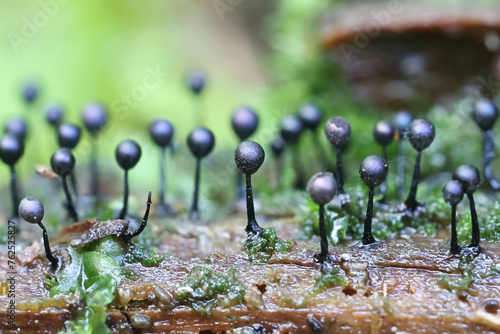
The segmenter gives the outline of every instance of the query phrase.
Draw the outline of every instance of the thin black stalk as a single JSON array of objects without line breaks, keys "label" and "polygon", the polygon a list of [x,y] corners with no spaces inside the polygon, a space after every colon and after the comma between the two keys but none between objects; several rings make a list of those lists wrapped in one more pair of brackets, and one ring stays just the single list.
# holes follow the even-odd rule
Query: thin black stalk
[{"label": "thin black stalk", "polygon": [[493,174],[492,170],[491,163],[495,157],[495,150],[494,137],[491,129],[483,132],[483,161],[484,173],[486,178],[494,190],[500,190],[500,182],[496,180]]},{"label": "thin black stalk", "polygon": [[328,243],[326,230],[325,223],[325,210],[324,205],[319,205],[319,225],[321,241],[321,251],[319,255],[320,262],[324,262],[328,255]]},{"label": "thin black stalk", "polygon": [[41,228],[43,232],[44,246],[46,254],[47,259],[51,262],[52,266],[54,269],[58,267],[59,261],[57,258],[52,255],[52,253],[50,249],[49,241],[46,229],[42,222],[38,222],[39,227]]},{"label": "thin black stalk", "polygon": [[253,234],[257,235],[261,232],[261,228],[256,221],[254,208],[252,188],[251,181],[251,175],[246,173],[246,192],[247,212],[247,216],[248,220],[247,225],[245,230],[248,235]]},{"label": "thin black stalk", "polygon": [[160,174],[159,195],[159,201],[160,205],[165,205],[165,199],[166,179],[165,181],[166,175],[166,148],[161,147],[160,152],[160,168],[159,166]]},{"label": "thin black stalk", "polygon": [[373,206],[374,188],[370,188],[369,191],[369,198],[368,202],[366,215],[364,225],[364,230],[362,242],[364,245],[371,244],[375,242],[376,242],[372,234],[372,226]]},{"label": "thin black stalk", "polygon": [[404,146],[404,138],[400,137],[398,141],[398,149],[397,170],[396,186],[397,190],[398,198],[402,198],[404,195],[404,181],[405,167]]},{"label": "thin black stalk", "polygon": [[91,155],[90,171],[91,181],[91,192],[96,200],[99,196],[99,177],[98,173],[97,154],[97,137],[96,139],[95,137],[91,139],[92,144]]},{"label": "thin black stalk", "polygon": [[127,215],[128,207],[129,188],[128,185],[128,170],[125,170],[124,177],[124,192],[123,207],[119,215],[118,219],[125,219],[126,215]]},{"label": "thin black stalk", "polygon": [[476,212],[475,205],[472,193],[467,193],[467,196],[469,200],[470,206],[471,215],[472,229],[472,236],[471,243],[468,245],[471,247],[479,247],[480,237],[480,232],[477,214]]},{"label": "thin black stalk", "polygon": [[457,238],[456,219],[456,205],[452,205],[451,208],[451,237],[450,252],[453,254],[458,254],[460,251],[458,244]]},{"label": "thin black stalk", "polygon": [[197,159],[196,165],[195,180],[195,186],[194,190],[192,207],[191,212],[191,217],[196,219],[198,215],[198,203],[199,191],[200,175],[200,171],[201,159]]},{"label": "thin black stalk", "polygon": [[344,183],[343,179],[342,162],[342,152],[341,148],[337,147],[336,149],[337,157],[337,177],[338,191],[336,191],[340,194],[343,194],[344,192]]},{"label": "thin black stalk", "polygon": [[10,179],[12,202],[12,217],[17,218],[18,216],[19,197],[18,192],[17,182],[17,178],[14,166],[12,164],[10,174]]},{"label": "thin black stalk", "polygon": [[150,208],[152,203],[151,198],[151,192],[149,192],[148,197],[146,210],[142,221],[140,226],[139,227],[134,233],[125,235],[125,240],[128,241],[137,236],[145,229],[149,216]]},{"label": "thin black stalk", "polygon": [[76,180],[75,173],[73,170],[70,174],[70,180],[72,189],[75,195],[75,199],[76,201],[79,195],[78,188]]},{"label": "thin black stalk", "polygon": [[74,222],[77,222],[79,219],[73,203],[71,194],[68,187],[67,180],[66,176],[62,176],[62,183],[63,187],[66,197],[66,206],[68,210],[69,215],[71,216]]},{"label": "thin black stalk", "polygon": [[415,166],[410,191],[407,199],[405,202],[406,207],[412,211],[416,209],[417,205],[416,196],[419,182],[420,172],[421,158],[422,152],[418,150],[417,154]]}]

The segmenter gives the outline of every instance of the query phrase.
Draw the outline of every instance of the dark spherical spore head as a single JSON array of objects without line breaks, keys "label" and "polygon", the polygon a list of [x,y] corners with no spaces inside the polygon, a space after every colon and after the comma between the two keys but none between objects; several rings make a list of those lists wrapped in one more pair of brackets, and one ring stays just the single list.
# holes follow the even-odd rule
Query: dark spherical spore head
[{"label": "dark spherical spore head", "polygon": [[196,94],[200,94],[203,90],[206,84],[206,76],[202,71],[198,70],[193,70],[188,73],[187,77],[187,81],[188,85],[192,92]]},{"label": "dark spherical spore head", "polygon": [[302,122],[304,128],[315,131],[319,125],[321,121],[322,115],[322,111],[315,105],[311,103],[307,103],[302,106],[299,111],[299,116]]},{"label": "dark spherical spore head", "polygon": [[74,149],[78,144],[81,137],[81,128],[75,124],[69,123],[63,123],[59,125],[57,133],[59,146],[63,148]]},{"label": "dark spherical spore head", "polygon": [[75,159],[71,151],[66,148],[62,148],[53,153],[51,160],[51,167],[54,172],[60,176],[64,177],[68,175],[73,171],[75,164]]},{"label": "dark spherical spore head", "polygon": [[469,164],[465,164],[458,167],[453,175],[453,179],[461,183],[464,192],[468,194],[473,193],[479,188],[481,180],[480,174],[478,169],[473,165]]},{"label": "dark spherical spore head", "polygon": [[21,140],[25,140],[27,133],[27,124],[22,118],[16,117],[9,119],[5,125],[5,126],[4,130],[6,134],[9,134],[17,137],[21,139]]},{"label": "dark spherical spore head", "polygon": [[192,131],[189,135],[187,139],[187,143],[190,150],[195,157],[199,159],[203,158],[209,154],[214,147],[215,143],[215,138],[212,132],[208,129],[204,127],[198,127]]},{"label": "dark spherical spore head", "polygon": [[90,103],[84,108],[82,116],[82,120],[84,125],[88,132],[94,135],[96,134],[103,128],[107,121],[107,113],[103,105],[99,103]]},{"label": "dark spherical spore head", "polygon": [[261,145],[256,142],[252,141],[244,141],[236,148],[234,156],[235,162],[240,171],[244,174],[254,174],[260,167],[264,161],[265,157],[265,152]]},{"label": "dark spherical spore head", "polygon": [[231,124],[233,129],[240,140],[245,140],[249,138],[256,130],[259,124],[259,118],[255,111],[251,107],[244,106],[240,107],[233,112],[231,120]]},{"label": "dark spherical spore head", "polygon": [[332,173],[328,172],[320,172],[311,177],[307,185],[307,190],[313,202],[319,205],[324,205],[328,203],[333,199],[337,192],[337,184],[335,179]]},{"label": "dark spherical spore head", "polygon": [[282,121],[281,126],[281,136],[286,142],[291,143],[296,143],[300,138],[303,127],[302,121],[296,116],[290,115],[285,117]]},{"label": "dark spherical spore head", "polygon": [[46,118],[49,123],[50,124],[54,126],[55,125],[59,124],[62,119],[63,115],[63,110],[61,105],[57,104],[52,104],[47,107],[46,112]]},{"label": "dark spherical spore head", "polygon": [[397,131],[404,136],[410,125],[413,120],[413,116],[407,111],[400,111],[394,116],[392,124],[395,131]]},{"label": "dark spherical spore head", "polygon": [[462,184],[457,181],[453,180],[449,180],[445,185],[442,190],[442,195],[445,201],[451,205],[456,205],[461,202],[464,196],[463,187],[462,189]]},{"label": "dark spherical spore head", "polygon": [[12,135],[6,134],[0,140],[0,158],[6,165],[13,166],[20,159],[24,152],[24,142],[17,137]]},{"label": "dark spherical spore head", "polygon": [[435,137],[435,130],[434,126],[430,121],[423,119],[416,119],[411,123],[408,134],[408,137],[411,144],[417,151],[422,151],[430,146]]},{"label": "dark spherical spore head", "polygon": [[37,82],[33,81],[29,81],[29,82],[24,83],[22,87],[22,96],[25,101],[30,104],[34,102],[37,98],[39,94],[40,88],[39,90],[39,85]]},{"label": "dark spherical spore head", "polygon": [[486,131],[492,129],[498,117],[498,109],[494,103],[491,99],[481,99],[476,101],[472,114],[473,119],[477,123],[481,130]]},{"label": "dark spherical spore head", "polygon": [[37,224],[43,220],[44,214],[44,209],[43,205],[39,199],[30,196],[23,199],[20,203],[18,208],[19,216],[27,222],[33,224]]},{"label": "dark spherical spore head", "polygon": [[376,141],[382,146],[386,146],[392,142],[394,138],[394,129],[390,123],[386,121],[381,121],[376,124],[376,125],[373,132],[373,135]]},{"label": "dark spherical spore head", "polygon": [[378,186],[384,182],[388,173],[388,165],[386,161],[382,158],[373,154],[372,156],[369,156],[363,160],[360,166],[359,171],[360,176],[363,183],[370,188],[374,188]]},{"label": "dark spherical spore head", "polygon": [[285,149],[285,140],[280,136],[278,136],[272,141],[271,146],[272,151],[274,155],[274,156],[278,157],[281,156]]},{"label": "dark spherical spore head", "polygon": [[173,137],[174,132],[174,128],[172,124],[167,120],[163,119],[159,119],[152,122],[149,129],[150,135],[153,140],[155,144],[162,148],[165,148],[169,146]]},{"label": "dark spherical spore head", "polygon": [[330,143],[330,144],[335,146],[339,148],[344,148],[348,145],[351,132],[351,127],[349,122],[345,118],[337,116],[329,119],[326,124],[324,129],[327,139]]},{"label": "dark spherical spore head", "polygon": [[126,139],[119,143],[116,149],[115,154],[116,159],[119,165],[122,169],[127,170],[133,168],[137,163],[140,159],[142,153],[140,145],[135,141],[130,139]]}]

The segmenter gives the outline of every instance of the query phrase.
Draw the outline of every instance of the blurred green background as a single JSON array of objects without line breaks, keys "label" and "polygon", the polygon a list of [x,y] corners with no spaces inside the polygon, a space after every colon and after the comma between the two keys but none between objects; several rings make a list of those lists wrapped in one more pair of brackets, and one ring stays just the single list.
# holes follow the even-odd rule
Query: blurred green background
[{"label": "blurred green background", "polygon": [[[192,97],[185,84],[186,71],[201,68],[208,76],[208,85],[203,94],[204,124],[216,134],[216,151],[204,165],[202,191],[207,199],[202,205],[208,212],[206,218],[227,213],[207,204],[214,202],[228,202],[234,195],[233,171],[232,153],[238,142],[230,126],[230,115],[237,105],[247,104],[257,109],[261,122],[258,132],[252,139],[259,141],[267,149],[284,115],[295,112],[302,103],[312,100],[325,110],[325,118],[340,115],[348,117],[353,129],[352,149],[346,152],[347,183],[359,184],[357,169],[362,158],[370,154],[380,154],[380,148],[372,142],[372,128],[379,119],[390,119],[392,112],[356,102],[351,97],[347,81],[321,48],[319,41],[319,16],[337,2],[324,0],[256,1],[168,1],[150,0],[147,4],[131,0],[103,1],[44,0],[1,3],[0,50],[0,68],[2,74],[0,124],[15,115],[27,117],[29,130],[26,152],[18,168],[21,175],[22,196],[31,195],[49,198],[48,183],[33,173],[34,164],[49,165],[50,155],[57,148],[53,133],[44,118],[46,105],[53,102],[61,103],[65,109],[65,120],[80,124],[81,109],[88,102],[99,101],[108,106],[110,125],[100,140],[99,151],[101,165],[106,176],[107,191],[112,197],[121,198],[121,172],[113,159],[115,147],[123,139],[134,138],[142,145],[143,153],[141,161],[130,173],[132,192],[140,201],[131,206],[142,211],[145,190],[157,190],[158,151],[149,138],[147,125],[156,118],[166,118],[174,124],[178,153],[169,159],[167,174],[170,200],[175,199],[190,205],[195,161],[186,153],[185,138],[195,125]],[[480,132],[473,126],[459,133],[444,136],[443,128],[464,125],[463,113],[456,117],[449,117],[451,108],[467,111],[468,105],[458,102],[447,110],[438,108],[430,113],[438,129],[436,142],[424,157],[423,175],[448,168],[473,156],[480,166]],[[39,101],[28,111],[20,94],[22,84],[30,78],[40,82],[41,92]],[[82,188],[87,186],[86,170],[89,148],[87,133],[76,150],[77,172]],[[269,190],[271,155],[269,151],[264,171],[254,179],[265,191]],[[456,154],[451,154],[450,149],[461,137],[468,137],[467,144]],[[145,87],[144,80],[151,81],[152,72],[157,74],[157,82],[152,89]],[[7,191],[2,191],[2,208],[9,207],[10,198]],[[0,170],[3,185],[7,186],[8,170],[4,166]],[[315,153],[305,147],[303,161],[308,161]],[[409,157],[407,167],[411,171],[414,153],[408,146]],[[395,144],[389,150],[394,159]],[[313,167],[308,170],[308,176],[317,169]],[[301,145],[311,145],[306,138]],[[288,170],[283,174],[294,174]]]},{"label": "blurred green background", "polygon": [[[44,119],[45,107],[52,102],[62,103],[65,110],[65,120],[79,124],[83,106],[90,101],[101,101],[109,110],[110,127],[100,141],[100,163],[117,174],[119,170],[114,161],[114,148],[121,139],[132,138],[140,142],[143,150],[143,158],[131,174],[132,187],[157,189],[157,151],[149,139],[148,125],[154,118],[168,118],[175,125],[175,138],[180,154],[184,154],[186,137],[196,124],[193,115],[193,100],[185,82],[186,72],[193,68],[202,69],[208,77],[208,85],[203,94],[203,103],[205,111],[204,124],[216,133],[218,149],[233,149],[237,143],[230,126],[229,117],[234,108],[241,104],[250,104],[258,110],[264,123],[266,118],[261,98],[268,85],[264,54],[269,50],[263,38],[265,31],[262,24],[265,14],[274,6],[264,1],[244,2],[222,15],[211,1],[151,1],[145,4],[134,1],[69,1],[48,0],[5,3],[1,5],[2,17],[0,49],[0,59],[2,76],[0,124],[4,124],[11,116],[28,116],[29,128],[26,152],[19,167],[24,196],[28,193],[27,176],[33,175],[33,164],[49,165],[50,154],[56,149],[53,133]],[[21,98],[21,85],[32,78],[41,85],[41,95],[35,106],[28,111]],[[83,166],[88,162],[89,136],[85,134],[75,153],[78,170],[85,174]],[[186,184],[171,183],[180,193],[190,194],[194,165],[184,173]],[[168,180],[174,181],[177,164],[169,164]],[[9,174],[5,168],[2,179],[7,183]],[[8,193],[4,192],[3,201],[10,201]],[[152,88],[145,87],[145,79]],[[116,190],[121,191],[121,183]]]}]

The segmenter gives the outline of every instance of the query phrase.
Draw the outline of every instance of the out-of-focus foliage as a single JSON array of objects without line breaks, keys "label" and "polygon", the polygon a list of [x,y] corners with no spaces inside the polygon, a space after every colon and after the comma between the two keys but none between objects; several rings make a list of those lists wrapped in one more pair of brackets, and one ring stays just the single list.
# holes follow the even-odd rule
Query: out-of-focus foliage
[{"label": "out-of-focus foliage", "polygon": [[[208,75],[208,84],[203,96],[205,123],[216,135],[216,151],[203,162],[200,204],[207,219],[229,214],[234,204],[236,171],[231,153],[238,143],[230,127],[229,117],[234,107],[247,103],[255,107],[261,119],[259,130],[251,139],[261,142],[268,154],[263,168],[253,177],[256,199],[261,191],[271,195],[273,190],[266,186],[277,177],[271,172],[274,167],[268,144],[279,131],[279,121],[285,114],[295,113],[306,100],[317,104],[324,110],[324,119],[338,115],[346,117],[352,125],[351,144],[344,154],[346,189],[354,189],[360,183],[357,168],[364,157],[382,152],[371,136],[376,121],[392,118],[392,112],[354,101],[347,81],[340,68],[321,47],[320,24],[322,16],[336,8],[338,1],[324,0],[318,1],[288,0],[276,1],[259,32],[272,48],[268,55],[251,43],[247,48],[237,42],[246,36],[232,27],[245,3],[221,16],[210,2],[190,3],[153,0],[147,6],[130,0],[120,0],[110,4],[95,0],[81,2],[48,0],[53,6],[53,15],[37,2],[19,2],[2,6],[3,22],[0,33],[7,37],[0,42],[0,63],[4,64],[2,77],[0,126],[13,114],[28,117],[30,131],[25,155],[18,166],[21,177],[22,195],[35,195],[48,204],[47,213],[61,211],[59,218],[50,217],[51,223],[63,220],[63,213],[54,197],[62,196],[56,181],[41,180],[32,173],[34,164],[47,164],[56,146],[53,133],[43,118],[46,103],[60,101],[66,109],[66,120],[79,123],[81,109],[87,101],[100,100],[110,109],[110,125],[99,140],[100,166],[107,182],[103,187],[111,198],[121,198],[121,174],[114,160],[114,148],[120,140],[129,137],[139,141],[143,150],[141,161],[130,173],[132,194],[140,196],[152,189],[154,199],[158,185],[158,149],[152,144],[147,132],[148,123],[158,117],[169,118],[174,125],[176,153],[168,156],[167,177],[168,200],[189,206],[193,190],[194,162],[185,145],[186,134],[195,126],[192,97],[185,86],[185,72],[191,68],[203,68]],[[419,198],[434,196],[434,189],[441,186],[449,175],[434,176],[440,172],[450,172],[461,163],[481,165],[480,132],[469,116],[473,101],[465,93],[461,96],[450,97],[445,107],[437,106],[430,110],[409,110],[417,116],[429,118],[436,125],[436,139],[422,158],[422,178],[426,185],[419,187]],[[334,163],[334,155],[319,126],[321,150],[315,148],[311,133],[304,133],[300,143],[300,158],[307,177],[322,170],[317,156],[321,154]],[[40,99],[29,111],[20,98],[20,86],[24,80],[33,77],[41,83]],[[90,143],[85,133],[75,153],[77,163],[76,172],[80,183],[86,185]],[[397,144],[389,144],[389,192],[393,191]],[[293,180],[292,157],[288,149],[285,153],[284,192]],[[405,142],[407,175],[411,175],[416,152]],[[142,212],[142,202],[132,196],[130,206],[132,211]],[[48,20],[38,27],[35,23],[44,15]],[[7,169],[0,166],[0,171],[7,182]],[[232,40],[220,38],[232,30]],[[5,199],[2,203],[8,208],[7,192],[3,192]],[[497,126],[496,142],[500,142]],[[497,169],[500,159],[492,166]],[[104,216],[110,217],[109,209]]]},{"label": "out-of-focus foliage", "polygon": [[244,302],[245,287],[237,280],[235,267],[227,273],[214,273],[209,267],[197,266],[192,269],[187,278],[185,284],[177,288],[176,293],[181,304],[189,306],[202,315],[211,315],[212,309],[218,306],[227,308]]},{"label": "out-of-focus foliage", "polygon": [[283,253],[289,250],[293,245],[292,240],[283,240],[279,238],[276,234],[276,229],[273,227],[269,227],[267,228],[263,228],[260,234],[250,236],[245,242],[245,249],[251,262],[266,262],[271,258],[273,254],[278,253]]}]

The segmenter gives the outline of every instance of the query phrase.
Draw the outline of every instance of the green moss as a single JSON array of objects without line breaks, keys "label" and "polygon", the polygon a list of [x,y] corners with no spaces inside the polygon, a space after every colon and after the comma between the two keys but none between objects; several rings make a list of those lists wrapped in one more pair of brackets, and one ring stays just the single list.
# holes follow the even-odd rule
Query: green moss
[{"label": "green moss", "polygon": [[161,262],[165,259],[165,255],[157,255],[157,248],[150,250],[146,249],[140,246],[134,246],[131,246],[125,257],[125,262],[130,263],[135,263],[139,262],[142,266],[147,267],[158,267]]},{"label": "green moss", "polygon": [[261,233],[257,235],[251,236],[246,240],[245,245],[245,249],[248,255],[251,262],[264,262],[268,261],[271,256],[276,253],[283,253],[287,251],[291,248],[292,244],[292,240],[283,240],[277,237],[276,233],[276,229],[273,227],[269,227],[263,229]]},{"label": "green moss", "polygon": [[50,296],[52,297],[58,294],[65,294],[74,293],[78,291],[82,291],[83,285],[83,252],[78,249],[76,249],[68,246],[68,253],[71,258],[71,262],[66,264],[63,268],[62,271],[57,274],[57,281],[47,280],[45,281],[50,288]]},{"label": "green moss", "polygon": [[[351,201],[342,205],[338,203],[332,203],[327,206],[325,212],[325,225],[330,244],[337,244],[347,240],[357,240],[361,239],[363,232],[363,219],[366,209],[366,201],[367,195],[358,187],[350,194]],[[381,212],[377,212],[372,222],[372,232],[377,240],[384,240],[394,238],[398,235],[400,230],[404,227],[403,214],[396,212]],[[314,235],[319,235],[319,219],[318,206],[308,198],[306,205],[302,207],[304,236],[308,240]]]},{"label": "green moss", "polygon": [[[476,209],[477,209],[478,218],[481,235],[482,240],[494,242],[500,242],[500,205],[498,201],[493,204],[486,202],[481,202],[477,201]],[[472,232],[471,216],[469,210],[467,209],[458,214],[457,221],[457,231],[459,243],[469,242],[471,238]]]},{"label": "green moss", "polygon": [[438,285],[442,288],[455,293],[458,295],[462,292],[468,290],[471,284],[475,280],[476,276],[473,272],[474,266],[472,262],[474,258],[472,254],[466,254],[462,253],[460,256],[459,265],[460,277],[455,279],[446,274],[438,281]]},{"label": "green moss", "polygon": [[113,302],[118,284],[123,277],[133,277],[133,271],[121,269],[124,262],[139,262],[146,266],[157,266],[165,257],[156,255],[156,251],[149,251],[139,246],[131,246],[127,248],[121,239],[113,236],[109,236],[78,248],[67,247],[72,260],[57,275],[57,281],[49,280],[45,281],[50,290],[50,297],[60,294],[80,293],[84,306],[77,310],[66,333],[108,333],[109,331],[105,323],[107,316],[107,306]]},{"label": "green moss", "polygon": [[95,310],[99,309],[103,309],[114,300],[115,296],[114,295],[117,285],[117,279],[110,274],[106,274],[102,276],[94,277],[86,282],[85,300],[88,306]]},{"label": "green moss", "polygon": [[490,273],[489,276],[494,276],[492,277],[498,276],[496,277],[500,276],[500,265],[492,265],[490,269]]},{"label": "green moss", "polygon": [[462,243],[469,242],[471,238],[472,233],[472,229],[471,218],[470,212],[466,211],[464,212],[460,212],[457,216],[457,238],[459,243]]},{"label": "green moss", "polygon": [[112,236],[108,236],[100,240],[94,245],[91,246],[95,251],[103,254],[108,256],[115,262],[119,264],[123,264],[123,262],[125,255],[125,247],[121,241]]},{"label": "green moss", "polygon": [[433,190],[433,196],[431,197],[431,201],[427,203],[426,211],[426,215],[429,220],[439,222],[447,225],[449,223],[451,211],[450,206],[442,197],[442,189],[439,187]]},{"label": "green moss", "polygon": [[425,236],[431,238],[433,238],[437,236],[437,227],[436,223],[428,222],[426,222],[421,225],[417,226],[417,234]]},{"label": "green moss", "polygon": [[109,330],[105,323],[107,316],[106,307],[114,300],[117,287],[122,276],[121,265],[125,256],[125,249],[121,239],[110,236],[78,248],[68,247],[68,252],[71,257],[71,262],[66,264],[64,268],[57,275],[57,281],[45,280],[46,284],[50,289],[50,297],[61,294],[79,293],[84,305],[76,311],[70,325],[67,329],[67,333],[108,333]]},{"label": "green moss", "polygon": [[327,288],[329,288],[337,286],[345,286],[347,283],[345,277],[346,276],[340,275],[339,274],[340,269],[338,267],[334,267],[331,272],[322,276],[316,281],[315,290],[319,292]]},{"label": "green moss", "polygon": [[[385,240],[397,238],[401,230],[406,226],[414,228],[417,235],[433,238],[438,235],[438,228],[449,223],[450,207],[440,196],[441,188],[430,191],[435,195],[429,198],[425,211],[416,218],[411,218],[404,213],[398,211],[396,202],[390,202],[388,208],[376,207],[372,223],[372,233],[377,240]],[[330,244],[338,244],[346,241],[362,239],[367,195],[358,187],[350,192],[351,201],[342,205],[335,201],[327,206],[325,212],[325,222],[327,234]],[[307,197],[306,204],[301,207],[303,235],[299,236],[308,241],[314,235],[319,235],[319,221],[318,206]],[[492,214],[490,220],[492,224],[483,226],[483,230],[487,231],[484,236],[491,240],[494,233],[488,232],[495,229],[500,231],[500,225],[495,223],[496,216]],[[470,239],[470,225],[464,224],[458,226],[460,234]]]},{"label": "green moss", "polygon": [[197,312],[204,315],[210,315],[212,309],[218,306],[225,307],[232,306],[243,302],[243,298],[245,291],[244,287],[237,279],[235,275],[236,271],[233,267],[228,274],[223,274],[215,275],[209,267],[198,266],[193,268],[187,278],[185,283],[177,289],[177,296],[180,303],[191,307]]},{"label": "green moss", "polygon": [[84,270],[86,275],[88,279],[104,275],[119,276],[121,271],[120,266],[111,258],[105,254],[97,251],[91,252],[84,252]]},{"label": "green moss", "polygon": [[500,242],[500,203],[497,201],[495,204],[494,209],[490,211],[489,215],[480,227],[481,231],[481,237],[487,240],[487,241]]},{"label": "green moss", "polygon": [[312,298],[326,289],[339,286],[347,286],[347,281],[344,275],[339,274],[340,270],[338,267],[334,267],[329,273],[323,274],[319,277],[317,279],[313,288],[307,293],[299,304],[294,306],[301,307],[306,303]]},{"label": "green moss", "polygon": [[459,293],[459,292],[467,290],[469,286],[474,280],[475,279],[469,276],[463,276],[458,279],[452,279],[449,275],[445,274],[441,278],[438,282],[438,284],[440,287],[449,291]]},{"label": "green moss", "polygon": [[109,333],[110,331],[106,324],[106,320],[108,316],[107,312],[100,310],[95,311],[91,308],[87,307],[80,310],[80,316],[74,319],[71,324],[71,327],[64,331],[58,334],[72,334],[79,333],[77,334],[105,333]]}]

